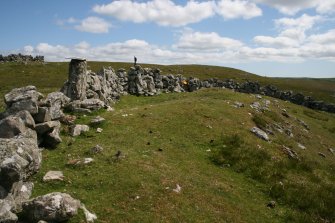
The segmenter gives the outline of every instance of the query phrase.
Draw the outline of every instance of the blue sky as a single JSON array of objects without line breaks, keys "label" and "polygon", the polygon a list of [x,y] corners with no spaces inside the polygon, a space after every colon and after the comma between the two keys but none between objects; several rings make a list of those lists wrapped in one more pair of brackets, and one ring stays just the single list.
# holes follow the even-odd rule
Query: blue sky
[{"label": "blue sky", "polygon": [[234,67],[265,76],[282,76],[335,77],[335,0],[195,0],[191,1],[161,0],[95,0],[57,0],[53,1],[39,0],[1,0],[0,25],[2,29],[0,37],[0,54],[21,53],[36,55],[44,55],[48,61],[64,61],[69,57],[84,57],[89,60],[110,61],[131,61],[135,55],[140,63],[179,64],[205,64]]}]

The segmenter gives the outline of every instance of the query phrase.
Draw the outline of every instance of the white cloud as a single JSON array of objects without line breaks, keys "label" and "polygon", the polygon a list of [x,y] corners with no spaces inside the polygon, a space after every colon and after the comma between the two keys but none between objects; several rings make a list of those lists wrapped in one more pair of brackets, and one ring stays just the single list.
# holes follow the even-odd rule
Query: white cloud
[{"label": "white cloud", "polygon": [[93,11],[100,14],[105,15],[113,16],[120,20],[125,21],[129,21],[137,23],[150,22],[155,22],[163,26],[182,26],[190,23],[194,23],[210,17],[214,15],[213,2],[209,1],[203,2],[192,1],[188,1],[185,6],[177,5],[170,0],[154,0],[142,3],[128,0],[117,0],[105,5],[98,5],[94,6]]},{"label": "white cloud", "polygon": [[230,38],[224,37],[219,36],[218,34],[214,32],[206,33],[199,32],[195,32],[191,30],[185,30],[180,37],[178,42],[175,46],[175,47],[180,49],[195,50],[218,51],[222,51],[222,49],[235,49],[240,47],[244,44],[242,42]]},{"label": "white cloud", "polygon": [[216,9],[217,13],[226,19],[233,19],[240,18],[249,19],[255,17],[261,16],[262,15],[262,11],[256,4],[246,0],[221,0],[217,2],[217,7]]},{"label": "white cloud", "polygon": [[265,4],[271,7],[275,8],[281,12],[281,13],[289,15],[293,15],[303,10],[313,8],[319,13],[334,13],[335,11],[335,1],[333,0],[254,0],[254,2],[259,3]]},{"label": "white cloud", "polygon": [[33,46],[29,45],[25,46],[23,49],[23,53],[25,54],[29,54],[29,55],[33,53],[34,51],[34,50]]},{"label": "white cloud", "polygon": [[104,20],[104,19],[96,17],[89,17],[82,20],[79,25],[75,25],[74,28],[78,30],[83,32],[98,33],[108,33],[109,29],[111,26],[111,24]]},{"label": "white cloud", "polygon": [[281,36],[277,37],[263,36],[255,36],[253,40],[254,42],[261,45],[270,46],[277,48],[284,47],[290,47],[299,46],[299,41],[296,39]]},{"label": "white cloud", "polygon": [[308,14],[303,14],[301,17],[297,18],[283,18],[275,20],[275,23],[277,27],[285,29],[290,28],[298,29],[306,31],[306,30],[310,29],[318,22],[322,21],[323,19],[323,17],[318,15],[314,16],[306,15]]},{"label": "white cloud", "polygon": [[318,34],[312,35],[308,37],[308,41],[321,44],[335,44],[335,29],[332,29],[327,32],[322,34]]},{"label": "white cloud", "polygon": [[303,44],[306,39],[306,31],[310,30],[319,22],[323,21],[323,17],[317,15],[315,16],[311,16],[304,14],[297,18],[284,18],[278,19],[274,21],[277,28],[279,32],[278,36],[274,37],[268,36],[258,36],[254,37],[253,41],[259,45],[277,48],[294,47],[298,47]]},{"label": "white cloud", "polygon": [[316,7],[317,12],[326,14],[327,13],[334,13],[335,11],[335,1],[333,0],[324,0],[322,1],[320,0],[320,2],[317,7],[317,9]]}]

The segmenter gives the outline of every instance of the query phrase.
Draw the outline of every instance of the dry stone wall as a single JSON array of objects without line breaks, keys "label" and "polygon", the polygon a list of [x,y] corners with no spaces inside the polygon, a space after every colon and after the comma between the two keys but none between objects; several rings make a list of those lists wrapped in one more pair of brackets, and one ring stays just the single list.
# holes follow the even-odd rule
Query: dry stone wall
[{"label": "dry stone wall", "polygon": [[272,85],[262,86],[257,82],[247,81],[243,83],[239,83],[231,79],[221,80],[214,78],[203,80],[193,77],[186,78],[181,75],[161,75],[160,69],[143,68],[139,65],[136,65],[127,72],[122,68],[116,72],[110,67],[104,68],[97,73],[91,71],[87,71],[86,59],[73,59],[70,64],[69,79],[62,88],[62,92],[71,99],[71,110],[78,111],[87,111],[91,109],[98,109],[108,105],[112,102],[120,98],[120,96],[128,94],[148,96],[156,95],[161,93],[176,92],[192,92],[204,88],[210,88],[214,87],[231,89],[239,92],[265,95],[288,101],[314,109],[328,112],[335,113],[335,105],[315,100],[309,96],[305,96],[300,93],[295,93],[292,91],[283,91]]},{"label": "dry stone wall", "polygon": [[0,62],[34,62],[44,62],[44,56],[36,56],[34,57],[30,55],[23,55],[19,53],[20,54],[10,54],[6,56],[4,56],[0,54]]}]

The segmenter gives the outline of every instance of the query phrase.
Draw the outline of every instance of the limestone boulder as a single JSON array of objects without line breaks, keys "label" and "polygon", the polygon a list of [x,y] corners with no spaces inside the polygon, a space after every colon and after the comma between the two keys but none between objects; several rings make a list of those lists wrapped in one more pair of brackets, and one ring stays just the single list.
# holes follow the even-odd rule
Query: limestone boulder
[{"label": "limestone boulder", "polygon": [[85,132],[89,131],[89,126],[85,125],[81,125],[77,124],[78,125],[74,125],[70,127],[70,135],[74,137],[77,136],[81,135],[84,131]]},{"label": "limestone boulder", "polygon": [[267,133],[260,129],[256,127],[253,127],[250,131],[256,135],[258,137],[266,141],[269,141],[270,140],[267,134]]},{"label": "limestone boulder", "polygon": [[66,107],[66,106],[70,101],[71,99],[61,92],[53,92],[49,94],[48,94],[44,102],[47,108],[48,106],[49,113],[51,120],[57,120],[64,116],[63,111],[62,113],[62,108]]},{"label": "limestone boulder", "polygon": [[22,203],[28,201],[32,193],[32,192],[34,185],[32,182],[26,182],[20,181],[14,183],[11,190],[10,196],[12,196],[14,202],[13,203],[12,212],[17,213],[21,212],[22,210]]},{"label": "limestone boulder", "polygon": [[41,220],[48,222],[62,222],[67,221],[78,213],[78,208],[80,208],[80,201],[73,198],[68,194],[57,192],[52,193],[37,197],[33,199],[23,203],[23,215],[31,222],[37,222]]},{"label": "limestone boulder", "polygon": [[59,134],[60,134],[60,131],[61,125],[60,121],[48,121],[50,122],[40,123],[35,126],[35,129],[38,135],[40,145],[52,148],[55,148],[58,144],[62,142],[62,141]]},{"label": "limestone boulder", "polygon": [[11,115],[5,118],[0,121],[0,138],[12,138],[27,131],[28,128],[34,128],[35,124],[34,120],[30,113],[27,111],[20,111],[15,114],[16,115]]},{"label": "limestone boulder", "polygon": [[26,110],[32,114],[32,115],[38,113],[38,110],[39,100],[43,98],[43,94],[42,94],[37,91],[35,86],[27,86],[25,87],[19,88],[15,88],[5,95],[5,102],[7,106],[6,112],[9,114],[13,114],[19,111]]},{"label": "limestone boulder", "polygon": [[[37,143],[37,139],[33,137],[25,137],[21,135],[15,138],[7,139],[0,138],[0,185],[8,191],[11,189],[13,184],[21,180],[26,180],[30,176],[38,171],[40,167],[41,163],[41,152],[38,147]],[[35,131],[31,130],[27,132],[32,135]]]},{"label": "limestone boulder", "polygon": [[15,214],[11,211],[12,207],[12,205],[8,202],[5,200],[1,200],[0,198],[0,222],[3,223],[16,223],[18,220],[18,218],[16,214]]}]

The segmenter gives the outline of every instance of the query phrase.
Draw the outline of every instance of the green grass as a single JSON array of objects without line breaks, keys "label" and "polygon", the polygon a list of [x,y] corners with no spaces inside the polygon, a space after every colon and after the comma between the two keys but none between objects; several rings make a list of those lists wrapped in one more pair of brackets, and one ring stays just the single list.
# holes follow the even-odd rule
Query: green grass
[{"label": "green grass", "polygon": [[[98,215],[98,222],[310,222],[335,221],[333,210],[335,185],[335,157],[327,150],[335,146],[335,135],[333,129],[335,125],[334,114],[315,111],[283,101],[275,102],[273,98],[263,97],[271,101],[270,110],[258,115],[249,105],[257,99],[252,95],[238,93],[225,89],[204,89],[191,93],[167,94],[151,97],[124,96],[114,107],[114,112],[101,111],[85,116],[78,116],[76,123],[89,124],[91,119],[97,115],[104,117],[106,122],[98,126],[92,126],[89,132],[75,138],[70,137],[64,126],[61,132],[63,141],[55,150],[43,150],[43,163],[40,172],[31,178],[35,185],[33,197],[55,191],[65,192],[82,201],[87,208]],[[63,63],[52,63],[47,65],[34,65],[20,66],[13,64],[0,65],[1,69],[5,67],[14,76],[8,80],[1,78],[1,94],[5,88],[30,84],[37,85],[43,93],[58,89],[66,79],[67,69]],[[271,142],[266,142],[253,135],[249,129],[258,123],[270,124],[275,122],[292,129],[294,137],[274,131],[275,135],[270,135]],[[63,170],[65,177],[65,181],[44,183],[41,179],[48,170]],[[70,166],[66,164],[70,159],[93,157],[95,161],[88,165]],[[298,153],[300,161],[290,159],[282,150],[282,146],[289,147]],[[105,148],[101,154],[91,154],[90,149],[98,144]],[[84,222],[83,212],[71,220],[70,223]],[[311,129],[307,132],[296,119],[304,120]],[[24,69],[30,75],[22,77],[13,71]],[[119,149],[126,156],[118,161],[114,156]],[[270,209],[265,206],[273,199],[277,204],[276,208]],[[243,102],[246,107],[236,108],[232,106],[235,101]],[[182,187],[181,193],[172,192],[177,183]],[[287,118],[281,115],[282,109],[286,109],[291,117]],[[99,66],[106,63],[91,63],[92,70]],[[104,128],[102,133],[95,133],[96,127]],[[300,150],[298,143],[305,145],[307,150]],[[319,157],[318,152],[326,153],[326,158]]]}]

